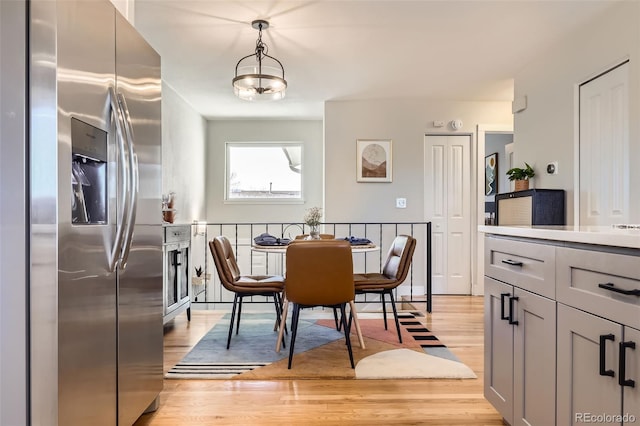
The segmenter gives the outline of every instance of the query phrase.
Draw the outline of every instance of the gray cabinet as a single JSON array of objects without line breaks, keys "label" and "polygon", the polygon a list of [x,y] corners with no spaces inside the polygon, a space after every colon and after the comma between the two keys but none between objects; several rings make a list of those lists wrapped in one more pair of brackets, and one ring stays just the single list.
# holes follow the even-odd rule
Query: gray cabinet
[{"label": "gray cabinet", "polygon": [[[625,366],[625,373],[622,379],[626,381],[629,380],[634,380],[634,386],[627,386],[623,387],[623,406],[622,411],[623,415],[634,416],[636,422],[640,420],[640,330],[625,326],[623,330],[625,346],[625,354],[624,358]],[[635,344],[635,348],[630,348],[631,341]]]},{"label": "gray cabinet", "polygon": [[485,275],[521,288],[547,297],[555,300],[555,247],[542,244],[501,238],[487,237],[485,241]]},{"label": "gray cabinet", "polygon": [[507,422],[511,424],[513,419],[513,326],[505,319],[505,297],[512,295],[513,286],[485,277],[484,314],[484,396],[500,413]]},{"label": "gray cabinet", "polygon": [[564,247],[558,247],[557,252],[557,301],[634,328],[640,329],[640,256],[586,250]]},{"label": "gray cabinet", "polygon": [[600,423],[631,424],[640,420],[640,331],[635,328],[640,322],[640,298],[636,295],[640,286],[640,257],[565,248],[557,248],[557,273],[558,311],[558,406],[557,425],[583,424],[590,421],[592,416],[611,416],[595,419]]},{"label": "gray cabinet", "polygon": [[618,356],[617,342],[622,340],[622,326],[613,322],[562,304],[558,304],[558,406],[557,425],[571,425],[584,423],[585,416],[592,414],[619,414],[622,403],[622,392],[615,377],[617,368]]},{"label": "gray cabinet", "polygon": [[556,319],[555,302],[549,299],[499,281],[485,277],[485,396],[511,425],[553,425],[555,420],[555,343]]},{"label": "gray cabinet", "polygon": [[546,426],[555,424],[556,320],[555,300],[541,295],[555,295],[554,247],[524,242],[492,238],[487,238],[485,245],[485,357],[485,396],[511,425],[537,425]]},{"label": "gray cabinet", "polygon": [[485,396],[510,425],[578,425],[584,423],[630,425],[640,421],[640,250],[528,238],[516,238],[490,235],[485,238]]},{"label": "gray cabinet", "polygon": [[552,300],[515,287],[514,292],[516,299],[515,305],[514,326],[514,421],[511,425],[552,425],[555,416],[556,400],[555,386],[556,364],[556,303]]},{"label": "gray cabinet", "polygon": [[639,389],[640,357],[637,352],[640,347],[640,331],[571,307],[558,303],[558,377],[557,381],[558,401],[557,425],[577,425],[592,422],[592,416],[610,416],[607,418],[597,419],[599,424],[607,423],[618,424],[632,424],[640,419],[640,393]]}]

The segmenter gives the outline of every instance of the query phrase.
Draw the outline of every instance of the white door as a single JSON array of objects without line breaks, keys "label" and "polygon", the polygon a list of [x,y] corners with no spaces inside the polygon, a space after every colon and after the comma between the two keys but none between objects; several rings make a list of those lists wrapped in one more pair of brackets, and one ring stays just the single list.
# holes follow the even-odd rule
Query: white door
[{"label": "white door", "polygon": [[629,105],[628,97],[629,87],[629,66],[627,62],[580,86],[580,130],[579,153],[580,225],[607,225],[626,222],[629,218]]},{"label": "white door", "polygon": [[470,294],[471,290],[471,192],[471,135],[426,135],[425,140],[425,208],[426,220],[432,222],[432,264],[433,292],[443,294]]}]

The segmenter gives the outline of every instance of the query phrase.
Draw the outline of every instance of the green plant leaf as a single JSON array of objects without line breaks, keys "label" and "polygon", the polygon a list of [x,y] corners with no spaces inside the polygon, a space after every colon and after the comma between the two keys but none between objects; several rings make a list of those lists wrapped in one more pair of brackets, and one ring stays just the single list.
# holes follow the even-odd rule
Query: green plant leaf
[{"label": "green plant leaf", "polygon": [[509,169],[506,173],[510,181],[519,180],[527,180],[535,176],[535,172],[533,168],[529,164],[525,162],[525,168],[521,168],[517,167]]}]

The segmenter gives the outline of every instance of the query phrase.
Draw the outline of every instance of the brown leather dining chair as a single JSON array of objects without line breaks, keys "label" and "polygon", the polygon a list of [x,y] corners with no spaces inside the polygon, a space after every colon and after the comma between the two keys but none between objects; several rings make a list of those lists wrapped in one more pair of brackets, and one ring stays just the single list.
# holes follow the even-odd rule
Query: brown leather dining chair
[{"label": "brown leather dining chair", "polygon": [[394,240],[388,252],[386,260],[381,273],[373,273],[353,274],[356,294],[380,294],[384,319],[385,330],[387,330],[387,321],[385,295],[389,295],[390,300],[393,311],[399,342],[402,343],[402,339],[396,306],[393,294],[393,290],[405,281],[409,271],[413,255],[416,245],[416,239],[408,235],[397,235]]},{"label": "brown leather dining chair", "polygon": [[[312,241],[298,241],[287,246],[286,263],[285,298],[293,307],[288,367],[291,368],[301,309],[319,306],[341,309],[343,327],[351,365],[354,369],[354,364],[348,324],[346,320],[345,311],[346,305],[355,299],[355,289],[353,279],[353,263],[350,242],[339,240],[316,240]],[[283,318],[287,315],[284,311]]]},{"label": "brown leather dining chair", "polygon": [[219,277],[224,288],[234,293],[234,299],[229,328],[227,343],[227,348],[229,350],[236,311],[237,310],[236,335],[239,331],[239,329],[242,307],[242,301],[244,297],[251,296],[264,296],[273,297],[276,313],[276,320],[279,325],[282,311],[282,302],[281,295],[284,289],[284,277],[277,275],[255,275],[253,276],[241,275],[232,247],[228,239],[224,236],[218,236],[208,243],[209,245]]},{"label": "brown leather dining chair", "polygon": [[[319,234],[319,239],[324,240],[331,240],[335,239],[335,234],[330,234],[323,233]],[[302,234],[296,236],[294,241],[306,240],[309,235],[310,234]],[[340,330],[339,322],[336,309],[334,309],[334,317],[336,325],[336,329]]]},{"label": "brown leather dining chair", "polygon": [[[335,239],[335,235],[331,234],[319,234],[320,239]],[[300,234],[302,235],[297,235],[295,238],[295,240],[302,240],[306,239],[309,235],[310,234]]]}]

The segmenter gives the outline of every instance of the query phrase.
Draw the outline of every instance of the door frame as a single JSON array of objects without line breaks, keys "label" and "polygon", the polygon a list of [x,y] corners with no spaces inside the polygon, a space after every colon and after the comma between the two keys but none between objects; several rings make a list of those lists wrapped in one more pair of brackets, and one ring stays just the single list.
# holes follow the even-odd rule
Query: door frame
[{"label": "door frame", "polygon": [[[472,168],[472,175],[475,175],[475,184],[474,199],[472,196],[472,203],[475,198],[475,223],[472,223],[472,249],[471,257],[472,263],[472,287],[471,291],[472,295],[484,295],[484,234],[478,231],[478,225],[484,225],[484,196],[479,196],[484,193],[484,173],[485,149],[486,133],[495,134],[514,133],[512,124],[507,125],[503,124],[477,124],[477,139],[475,157],[476,158],[475,173]],[[477,232],[473,232],[474,228]]]}]

